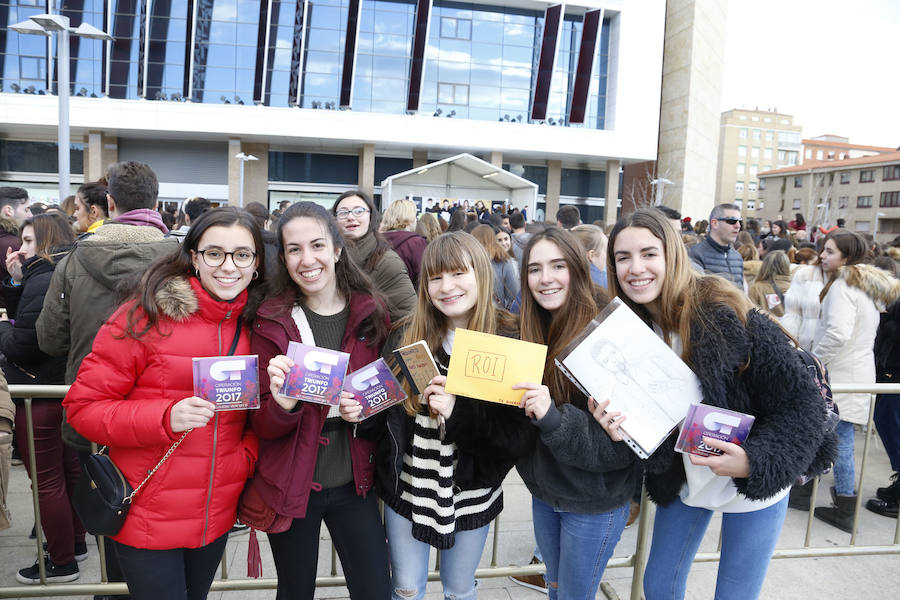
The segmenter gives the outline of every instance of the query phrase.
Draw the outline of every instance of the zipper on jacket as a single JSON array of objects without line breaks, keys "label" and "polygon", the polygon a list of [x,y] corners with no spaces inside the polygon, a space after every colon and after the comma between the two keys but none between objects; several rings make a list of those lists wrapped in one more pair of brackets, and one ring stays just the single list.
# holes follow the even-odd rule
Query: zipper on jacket
[{"label": "zipper on jacket", "polygon": [[[395,472],[394,483],[394,494],[396,498],[398,492],[400,473],[397,472],[396,467],[396,461],[392,459],[392,468]],[[387,429],[390,435],[395,452],[394,451],[395,456],[399,456],[399,445],[389,424],[387,424]]]},{"label": "zipper on jacket", "polygon": [[[214,418],[213,445],[206,503],[204,521],[204,527],[201,541],[201,545],[205,546],[209,523],[209,509],[211,501],[212,490],[216,458],[217,446],[218,422],[219,414],[217,411]],[[222,323],[230,318],[232,312],[230,309],[226,314],[224,319],[219,322],[217,329],[218,347],[219,347],[218,354],[222,356]]]}]

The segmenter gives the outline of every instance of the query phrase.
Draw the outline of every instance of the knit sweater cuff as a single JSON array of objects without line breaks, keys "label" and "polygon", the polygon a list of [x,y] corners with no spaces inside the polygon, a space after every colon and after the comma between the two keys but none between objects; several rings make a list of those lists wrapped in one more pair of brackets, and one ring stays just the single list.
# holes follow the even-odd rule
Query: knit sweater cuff
[{"label": "knit sweater cuff", "polygon": [[536,426],[540,429],[542,434],[546,434],[551,433],[559,427],[561,423],[561,413],[555,405],[552,402],[547,413],[539,420],[533,420]]}]

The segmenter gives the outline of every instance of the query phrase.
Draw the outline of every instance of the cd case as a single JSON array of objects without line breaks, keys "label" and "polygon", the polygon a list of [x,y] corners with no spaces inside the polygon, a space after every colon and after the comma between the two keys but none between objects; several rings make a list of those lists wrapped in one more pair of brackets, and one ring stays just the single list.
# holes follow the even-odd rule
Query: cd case
[{"label": "cd case", "polygon": [[260,407],[258,373],[258,357],[254,355],[228,355],[230,356],[200,357],[192,359],[194,395],[207,400],[215,405],[217,411],[255,409]]},{"label": "cd case", "polygon": [[740,445],[746,439],[755,420],[754,416],[730,410],[702,404],[697,404],[690,407],[676,442],[675,451],[701,456],[717,456],[723,454],[721,450],[706,445],[703,441],[703,437],[712,438]]}]

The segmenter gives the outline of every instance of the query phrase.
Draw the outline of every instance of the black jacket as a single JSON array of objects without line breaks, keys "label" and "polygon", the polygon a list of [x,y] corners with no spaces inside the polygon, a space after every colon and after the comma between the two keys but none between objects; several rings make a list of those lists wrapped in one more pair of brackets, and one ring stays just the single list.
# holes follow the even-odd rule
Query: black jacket
[{"label": "black jacket", "polygon": [[[737,490],[749,499],[767,499],[789,486],[812,465],[818,470],[831,463],[836,455],[837,439],[834,431],[826,437],[824,431],[825,407],[812,379],[786,335],[773,320],[756,310],[750,312],[746,329],[731,308],[716,305],[702,307],[700,316],[706,327],[692,326],[691,364],[701,383],[704,404],[740,411],[757,417],[743,446],[750,461],[750,476],[734,479]],[[668,504],[677,497],[685,479],[682,457],[673,451],[677,431],[646,462],[646,485],[650,497],[659,504]]]},{"label": "black jacket", "polygon": [[706,273],[719,275],[729,280],[743,290],[743,260],[740,254],[731,246],[723,246],[714,241],[708,234],[702,242],[695,245],[689,249],[689,258]]},{"label": "black jacket", "polygon": [[7,303],[9,317],[14,320],[14,324],[8,321],[0,321],[0,350],[6,358],[4,373],[10,384],[63,384],[66,367],[66,357],[52,357],[39,349],[35,324],[41,311],[54,269],[56,265],[36,255],[28,260],[22,266],[23,278],[21,286],[4,285],[3,290]]},{"label": "black jacket", "polygon": [[880,315],[880,323],[877,331],[874,348],[877,381],[890,383],[900,381],[900,300],[890,305],[885,312]]},{"label": "black jacket", "polygon": [[[454,473],[454,484],[463,490],[500,486],[517,459],[532,449],[536,433],[535,429],[521,408],[457,396],[453,412],[446,422],[445,441],[455,442],[457,446],[457,461]],[[360,424],[357,434],[377,440],[376,463],[376,492],[389,506],[398,499],[404,454],[408,452],[412,443],[414,418],[407,415],[404,405],[396,405]],[[385,358],[393,367],[394,359],[390,351],[398,346],[399,335],[396,330],[385,346]],[[441,349],[435,356],[442,374],[447,374],[443,366],[449,364],[449,359]]]}]

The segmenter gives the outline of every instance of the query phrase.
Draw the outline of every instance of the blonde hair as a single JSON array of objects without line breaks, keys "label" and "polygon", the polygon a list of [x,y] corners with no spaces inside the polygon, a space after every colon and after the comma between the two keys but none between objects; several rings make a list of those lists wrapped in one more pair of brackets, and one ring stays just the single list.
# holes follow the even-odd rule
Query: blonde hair
[{"label": "blonde hair", "polygon": [[493,262],[502,262],[509,259],[508,253],[499,243],[496,239],[496,234],[494,228],[489,225],[482,224],[473,228],[471,235],[484,246]]},{"label": "blonde hair", "polygon": [[425,212],[419,217],[415,232],[425,238],[430,242],[442,234],[442,230],[438,218],[432,213]]},{"label": "blonde hair", "polygon": [[589,224],[583,224],[575,227],[570,230],[576,236],[583,246],[586,253],[591,250],[598,252],[607,244],[608,238],[601,228],[595,225]]},{"label": "blonde hair", "polygon": [[407,230],[412,224],[416,223],[416,216],[417,208],[413,201],[406,199],[399,199],[394,201],[387,207],[382,216],[382,221],[380,229],[382,232],[386,231]]},{"label": "blonde hair", "polygon": [[[405,330],[399,346],[409,345],[423,339],[434,355],[440,347],[450,328],[448,319],[434,304],[428,290],[428,280],[443,273],[473,270],[477,283],[477,299],[468,319],[466,329],[494,334],[501,330],[516,329],[515,317],[495,306],[493,302],[494,274],[490,259],[484,247],[470,234],[458,231],[442,234],[427,245],[421,261],[420,280],[415,309],[394,327]],[[417,413],[421,405],[418,396],[411,393],[408,382],[403,383],[408,396],[404,404],[407,413],[411,416]]]}]

